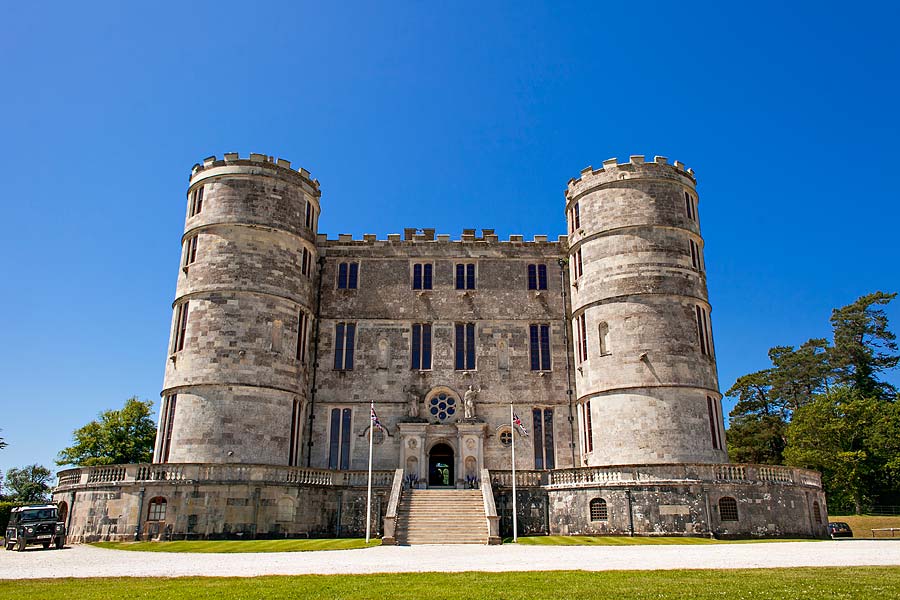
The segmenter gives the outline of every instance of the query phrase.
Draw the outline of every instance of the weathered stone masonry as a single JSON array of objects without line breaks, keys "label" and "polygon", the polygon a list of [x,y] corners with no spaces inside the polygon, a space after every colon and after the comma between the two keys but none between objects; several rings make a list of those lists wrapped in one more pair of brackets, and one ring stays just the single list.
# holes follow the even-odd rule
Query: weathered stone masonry
[{"label": "weathered stone masonry", "polygon": [[[209,157],[192,169],[157,441],[153,465],[123,465],[63,471],[54,497],[66,508],[72,540],[357,535],[363,534],[370,401],[386,429],[375,433],[375,513],[378,531],[390,500],[404,485],[471,487],[490,477],[485,493],[495,495],[502,534],[511,534],[510,439],[515,436],[520,533],[641,535],[824,536],[827,512],[818,474],[804,470],[727,463],[694,171],[662,157],[610,160],[570,181],[565,192],[568,236],[499,239],[493,230],[465,230],[458,240],[430,229],[408,229],[385,238],[319,235],[320,185],[307,171],[265,155]],[[529,433],[509,429],[509,404],[513,404]]]}]

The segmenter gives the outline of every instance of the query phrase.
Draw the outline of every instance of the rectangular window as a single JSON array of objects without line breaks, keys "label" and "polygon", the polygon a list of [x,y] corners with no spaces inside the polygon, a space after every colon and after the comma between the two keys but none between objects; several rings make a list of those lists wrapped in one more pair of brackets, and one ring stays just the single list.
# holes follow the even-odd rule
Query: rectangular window
[{"label": "rectangular window", "polygon": [[698,269],[698,271],[701,267],[699,247],[697,243],[693,240],[689,240],[691,259],[693,268]]},{"label": "rectangular window", "polygon": [[471,370],[475,369],[475,327],[474,323],[457,323],[455,327],[455,370]]},{"label": "rectangular window", "polygon": [[351,408],[334,408],[331,410],[330,427],[329,454],[329,469],[335,469],[346,470],[350,468],[350,449],[351,427]]},{"label": "rectangular window", "polygon": [[185,343],[187,323],[188,322],[189,302],[185,302],[176,306],[175,324],[172,339],[173,340],[172,349],[173,353],[183,350]]},{"label": "rectangular window", "polygon": [[204,186],[200,186],[192,192],[189,204],[189,217],[192,217],[198,214],[202,211],[203,197]]},{"label": "rectangular window", "polygon": [[305,225],[308,229],[312,229],[313,213],[311,202],[306,202],[305,219]]},{"label": "rectangular window", "polygon": [[696,316],[698,336],[701,353],[706,356],[712,356],[711,340],[708,314],[705,308],[696,305]]},{"label": "rectangular window", "polygon": [[580,248],[575,252],[573,264],[573,279],[577,281],[581,276],[583,272],[582,252]]},{"label": "rectangular window", "polygon": [[697,223],[697,216],[695,200],[689,193],[685,191],[684,193],[686,214],[689,219]]},{"label": "rectangular window", "polygon": [[193,264],[196,260],[197,251],[199,235],[195,235],[185,241],[184,245],[183,260],[183,267],[187,267],[188,265]]},{"label": "rectangular window", "polygon": [[432,338],[431,324],[413,324],[412,329],[411,364],[411,368],[415,370],[431,370]]},{"label": "rectangular window", "polygon": [[590,401],[588,400],[583,405],[585,433],[585,439],[584,446],[586,452],[592,452],[593,448],[592,431],[592,421]]},{"label": "rectangular window", "polygon": [[475,278],[475,263],[457,263],[456,266],[455,288],[458,290],[469,290],[476,289]]},{"label": "rectangular window", "polygon": [[579,203],[576,202],[573,207],[574,223],[574,229],[577,230],[581,228],[580,213],[580,208]]},{"label": "rectangular window", "polygon": [[301,273],[305,276],[310,277],[311,273],[311,253],[305,246],[302,250],[301,267]]},{"label": "rectangular window", "polygon": [[415,263],[413,266],[413,278],[412,289],[417,290],[429,290],[433,289],[433,264],[429,263]]},{"label": "rectangular window", "polygon": [[579,363],[588,359],[588,349],[586,331],[586,321],[585,314],[580,314],[575,320],[576,353]]},{"label": "rectangular window", "polygon": [[355,323],[336,323],[335,328],[334,370],[353,370],[353,361],[355,334]]},{"label": "rectangular window", "polygon": [[160,447],[156,462],[161,463],[167,462],[169,457],[177,398],[177,395],[169,395],[164,398],[160,419],[160,424],[161,430],[159,434],[160,438]]},{"label": "rectangular window", "polygon": [[717,407],[717,402],[712,397],[707,396],[708,411],[710,426],[712,445],[713,449],[721,450],[722,448],[719,425],[719,419]]},{"label": "rectangular window", "polygon": [[528,282],[528,290],[547,290],[547,266],[544,264],[527,264]]},{"label": "rectangular window", "polygon": [[300,403],[299,399],[294,399],[292,410],[288,466],[298,466],[299,459],[298,446],[301,425],[300,420]]},{"label": "rectangular window", "polygon": [[296,358],[301,364],[305,364],[306,360],[307,333],[308,325],[308,317],[305,312],[301,311],[300,310],[298,320],[297,344],[296,353]]},{"label": "rectangular window", "polygon": [[555,465],[553,429],[553,413],[551,408],[534,408],[533,412],[535,469],[553,469]]},{"label": "rectangular window", "polygon": [[550,343],[549,336],[549,325],[543,324],[538,325],[530,325],[530,363],[532,371],[547,371],[551,369]]},{"label": "rectangular window", "polygon": [[359,262],[343,262],[338,264],[338,278],[337,285],[338,289],[357,289],[358,285]]}]

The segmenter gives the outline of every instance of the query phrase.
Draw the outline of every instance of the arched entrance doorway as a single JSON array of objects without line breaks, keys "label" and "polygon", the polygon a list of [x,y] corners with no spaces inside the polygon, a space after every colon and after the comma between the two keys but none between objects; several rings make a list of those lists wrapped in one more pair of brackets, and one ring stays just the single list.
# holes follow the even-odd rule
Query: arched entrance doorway
[{"label": "arched entrance doorway", "polygon": [[455,486],[454,461],[454,454],[453,449],[448,445],[443,443],[439,443],[433,446],[429,454],[429,467],[428,486]]}]

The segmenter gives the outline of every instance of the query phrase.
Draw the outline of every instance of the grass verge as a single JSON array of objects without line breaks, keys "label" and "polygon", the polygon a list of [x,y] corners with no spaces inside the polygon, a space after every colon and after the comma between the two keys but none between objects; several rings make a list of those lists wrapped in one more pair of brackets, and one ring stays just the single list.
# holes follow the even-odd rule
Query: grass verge
[{"label": "grass verge", "polygon": [[272,552],[295,552],[329,550],[341,550],[358,549],[377,546],[381,544],[380,540],[372,540],[367,546],[363,538],[340,538],[338,539],[290,539],[268,540],[211,540],[154,542],[98,542],[91,545],[98,547],[117,550],[157,552],[210,553],[249,553]]},{"label": "grass verge", "polygon": [[456,574],[428,573],[358,575],[237,578],[141,578],[30,580],[4,581],[0,589],[0,598],[76,598],[83,600],[126,598],[133,600],[156,598],[197,600],[227,598],[308,599],[370,598],[374,599],[511,600],[537,600],[547,598],[614,598],[618,600],[720,600],[724,598],[751,598],[755,600],[786,600],[815,598],[884,600],[895,599],[900,588],[900,567],[863,567],[748,570],[704,570],[603,572],[561,571],[512,573],[469,572]]},{"label": "grass verge", "polygon": [[[852,529],[855,538],[872,538],[871,528],[900,528],[900,516],[849,515],[843,516],[829,515],[829,521],[834,522],[846,522]],[[886,534],[882,532],[878,534],[879,538],[885,537],[890,540],[890,533]],[[900,539],[899,532],[894,532],[895,539]]]},{"label": "grass verge", "polygon": [[[591,546],[620,546],[643,545],[702,545],[748,543],[788,542],[802,541],[806,542],[821,541],[816,539],[797,539],[763,538],[753,539],[723,540],[695,537],[638,537],[616,536],[529,536],[518,538],[518,543],[524,545]],[[504,543],[511,543],[513,538],[504,538]]]}]

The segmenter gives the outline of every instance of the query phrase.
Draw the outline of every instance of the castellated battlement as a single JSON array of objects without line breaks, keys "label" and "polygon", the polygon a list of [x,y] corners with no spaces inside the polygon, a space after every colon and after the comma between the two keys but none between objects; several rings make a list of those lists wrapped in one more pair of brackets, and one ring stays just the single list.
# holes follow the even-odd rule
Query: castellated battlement
[{"label": "castellated battlement", "polygon": [[[299,175],[304,181],[318,191],[320,187],[318,179],[313,179],[309,171],[301,167],[293,169],[290,161],[285,159],[257,153],[250,153],[249,158],[241,158],[237,152],[231,153],[225,153],[222,159],[218,159],[215,155],[205,158],[202,163],[195,164],[191,170],[190,180],[192,184],[200,176],[212,169],[218,169],[230,167],[248,167],[254,170],[261,169],[267,169],[275,173],[290,173],[292,177]],[[229,174],[231,170],[225,170],[224,174]]]},{"label": "castellated battlement", "polygon": [[354,238],[352,234],[339,234],[337,239],[329,239],[326,234],[318,233],[317,244],[331,246],[348,244],[357,245],[373,245],[378,246],[412,244],[464,244],[468,243],[481,244],[548,245],[566,245],[568,236],[560,234],[556,240],[550,240],[547,235],[534,235],[532,240],[525,240],[522,234],[510,234],[508,239],[502,240],[495,234],[493,229],[482,229],[479,235],[475,229],[464,229],[459,238],[452,238],[450,234],[435,234],[436,229],[426,228],[405,228],[403,234],[396,233],[388,234],[386,238],[378,239],[377,234],[363,234],[362,238]]},{"label": "castellated battlement", "polygon": [[628,162],[620,163],[618,159],[614,157],[603,161],[601,168],[595,169],[591,166],[582,169],[579,177],[570,179],[565,192],[567,199],[571,199],[601,185],[631,178],[652,178],[657,177],[680,180],[683,184],[693,188],[696,184],[693,168],[688,168],[680,161],[669,162],[668,157],[654,156],[652,161],[646,161],[644,155],[631,155]]}]

